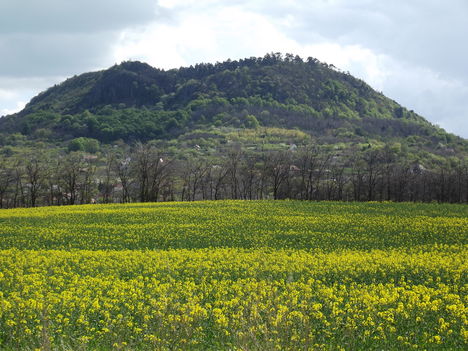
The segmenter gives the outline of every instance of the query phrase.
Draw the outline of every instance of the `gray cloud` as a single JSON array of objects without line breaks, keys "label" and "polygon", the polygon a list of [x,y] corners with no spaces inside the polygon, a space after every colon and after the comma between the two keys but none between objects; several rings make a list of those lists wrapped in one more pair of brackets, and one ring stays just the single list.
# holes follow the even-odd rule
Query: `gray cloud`
[{"label": "gray cloud", "polygon": [[134,2],[123,0],[82,0],[78,1],[64,0],[43,0],[39,1],[21,0],[2,0],[0,4],[0,53],[1,57],[0,76],[19,77],[69,75],[107,66],[112,59],[111,49],[122,30],[129,27],[144,26],[159,17],[164,16],[164,11],[158,6],[156,0],[141,0]]},{"label": "gray cloud", "polygon": [[345,44],[358,44],[372,49],[379,53],[383,53],[415,64],[428,66],[438,71],[458,78],[461,73],[468,77],[468,67],[463,63],[468,55],[468,47],[463,44],[468,33],[468,26],[466,20],[468,13],[468,2],[464,0],[452,0],[449,5],[446,1],[434,0],[419,0],[411,1],[397,0],[389,2],[383,1],[355,0],[357,1],[336,1],[326,2],[320,1],[306,2],[300,7],[301,11],[293,12],[298,24],[290,30],[290,35],[303,42],[307,41],[307,33],[313,32],[318,33],[324,38]]},{"label": "gray cloud", "polygon": [[120,0],[44,0],[38,1],[32,0],[1,0],[0,5],[0,33],[4,34],[13,33],[45,33],[49,32],[72,33],[119,30],[128,26],[137,25],[153,20],[158,9],[156,1],[152,0],[140,0],[136,1]]},{"label": "gray cloud", "polygon": [[111,46],[118,36],[118,33],[110,32],[99,32],[76,35],[67,33],[53,33],[47,36],[39,34],[15,34],[0,38],[0,49],[2,64],[0,68],[0,76],[8,77],[51,76],[76,74],[83,73],[84,70],[95,69],[108,64]]}]

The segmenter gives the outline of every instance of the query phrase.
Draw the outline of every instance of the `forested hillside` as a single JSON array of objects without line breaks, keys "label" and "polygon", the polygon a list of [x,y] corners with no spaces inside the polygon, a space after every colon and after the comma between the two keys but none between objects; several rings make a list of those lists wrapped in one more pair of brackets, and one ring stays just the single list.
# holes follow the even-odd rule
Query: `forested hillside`
[{"label": "forested hillside", "polygon": [[81,203],[242,198],[251,199],[368,200],[468,202],[468,141],[447,132],[374,90],[363,81],[313,58],[303,59],[294,55],[269,54],[263,57],[194,66],[164,71],[140,62],[125,62],[105,70],[73,77],[33,98],[23,111],[0,119],[0,206],[7,207]]},{"label": "forested hillside", "polygon": [[388,139],[414,137],[434,146],[452,144],[456,147],[462,140],[433,126],[421,117],[375,91],[365,83],[311,57],[304,62],[299,56],[270,54],[262,58],[256,58],[212,64],[200,64],[192,67],[163,71],[139,62],[125,62],[103,71],[80,75],[51,88],[36,97],[19,114],[0,119],[0,126],[3,133],[20,133],[34,139],[57,140],[68,140],[75,137],[91,137],[103,142],[110,142],[121,139],[127,142],[157,139],[170,139],[197,128],[221,127],[254,128],[258,126],[299,129],[319,138],[324,136],[338,140],[347,140],[367,136],[383,140]]}]

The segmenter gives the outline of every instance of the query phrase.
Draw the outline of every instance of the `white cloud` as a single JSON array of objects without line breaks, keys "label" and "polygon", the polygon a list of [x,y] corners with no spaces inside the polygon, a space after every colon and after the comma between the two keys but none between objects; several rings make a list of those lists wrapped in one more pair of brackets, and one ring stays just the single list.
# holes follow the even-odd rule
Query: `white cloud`
[{"label": "white cloud", "polygon": [[0,117],[8,115],[13,114],[20,111],[25,107],[26,103],[27,102],[21,101],[16,101],[16,106],[12,108],[11,109],[7,108],[0,109]]},{"label": "white cloud", "polygon": [[3,100],[11,99],[16,98],[16,94],[8,90],[6,90],[0,89],[0,101]]},{"label": "white cloud", "polygon": [[48,88],[52,85],[60,82],[64,80],[64,77],[53,77],[43,78],[39,77],[21,78],[12,78],[14,77],[4,78],[0,77],[0,116],[18,112],[23,109],[26,104],[29,100],[40,92]]},{"label": "white cloud", "polygon": [[384,93],[411,109],[412,109],[432,122],[455,134],[468,137],[467,113],[468,93],[468,84],[461,80],[444,77],[439,73],[428,68],[409,65],[402,65],[397,62],[393,62],[389,69],[389,74],[384,84]]},{"label": "white cloud", "polygon": [[387,63],[390,59],[384,55],[375,53],[371,49],[362,47],[358,45],[341,45],[336,43],[324,42],[317,44],[301,46],[298,50],[305,55],[309,55],[329,64],[332,64],[342,71],[349,71],[356,77],[364,80],[374,88],[381,91],[388,76],[387,67]]},{"label": "white cloud", "polygon": [[285,35],[272,23],[262,15],[247,11],[241,7],[236,6],[216,7],[209,9],[202,13],[180,13],[176,22],[170,24],[156,22],[144,29],[131,29],[124,32],[115,48],[114,55],[116,61],[131,59],[140,59],[160,68],[171,68],[203,62],[209,62],[222,61],[229,58],[233,59],[254,56],[263,56],[266,52],[277,51],[293,51],[299,48],[298,44]]}]

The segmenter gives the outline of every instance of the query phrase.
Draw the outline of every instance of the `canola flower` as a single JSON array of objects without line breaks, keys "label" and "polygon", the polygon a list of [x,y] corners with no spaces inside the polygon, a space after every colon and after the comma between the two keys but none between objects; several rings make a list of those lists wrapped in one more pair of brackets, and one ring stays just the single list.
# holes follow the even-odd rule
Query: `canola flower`
[{"label": "canola flower", "polygon": [[3,210],[0,215],[0,349],[33,349],[168,350],[295,350],[417,349],[464,350],[468,345],[468,274],[468,220],[466,205],[382,204],[223,201],[194,203],[142,204]]}]

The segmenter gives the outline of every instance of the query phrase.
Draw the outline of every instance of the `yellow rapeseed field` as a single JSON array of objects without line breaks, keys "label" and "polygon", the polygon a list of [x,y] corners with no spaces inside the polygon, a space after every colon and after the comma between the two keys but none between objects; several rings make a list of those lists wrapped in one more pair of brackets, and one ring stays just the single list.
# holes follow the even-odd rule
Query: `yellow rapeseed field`
[{"label": "yellow rapeseed field", "polygon": [[315,350],[466,350],[468,346],[468,206],[463,205],[273,201],[221,201],[213,202],[75,206],[5,210],[0,210],[0,350],[49,350]]}]

